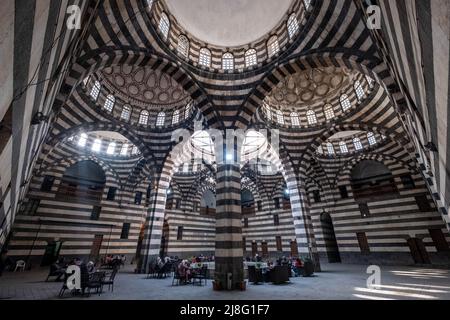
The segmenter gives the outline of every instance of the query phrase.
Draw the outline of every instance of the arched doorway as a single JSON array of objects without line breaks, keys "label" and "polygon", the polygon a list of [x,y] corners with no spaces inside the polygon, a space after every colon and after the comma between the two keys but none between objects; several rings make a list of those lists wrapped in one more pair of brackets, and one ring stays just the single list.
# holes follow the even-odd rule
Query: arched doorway
[{"label": "arched doorway", "polygon": [[165,257],[167,255],[168,249],[169,239],[170,235],[170,231],[169,224],[167,220],[164,221],[162,236],[161,238],[160,255],[161,257]]},{"label": "arched doorway", "polygon": [[320,218],[323,235],[327,254],[329,264],[330,263],[340,263],[341,261],[338,244],[336,239],[335,232],[331,216],[328,212],[325,211],[321,214]]}]

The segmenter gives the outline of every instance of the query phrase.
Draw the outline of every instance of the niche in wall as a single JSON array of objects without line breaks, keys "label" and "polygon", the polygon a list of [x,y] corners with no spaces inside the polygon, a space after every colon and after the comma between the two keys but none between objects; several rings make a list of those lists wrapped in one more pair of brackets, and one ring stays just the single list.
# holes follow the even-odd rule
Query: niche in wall
[{"label": "niche in wall", "polygon": [[84,160],[76,163],[67,169],[61,181],[58,191],[58,197],[68,198],[71,200],[77,200],[91,202],[97,202],[101,201],[106,181],[106,175],[102,168],[96,163],[90,160]]},{"label": "niche in wall", "polygon": [[351,186],[353,191],[354,197],[357,202],[367,202],[373,200],[377,200],[389,198],[395,198],[398,194],[398,190],[395,183],[394,178],[390,170],[382,163],[371,160],[364,160],[354,166],[351,172]]}]

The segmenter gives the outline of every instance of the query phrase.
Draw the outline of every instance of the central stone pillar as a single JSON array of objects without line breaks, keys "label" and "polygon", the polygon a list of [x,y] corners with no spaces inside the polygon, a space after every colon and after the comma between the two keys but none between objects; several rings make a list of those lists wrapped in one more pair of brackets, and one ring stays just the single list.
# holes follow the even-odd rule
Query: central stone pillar
[{"label": "central stone pillar", "polygon": [[217,285],[217,289],[227,290],[243,289],[244,276],[243,263],[242,229],[240,196],[241,198],[241,187],[240,164],[223,164],[217,166],[217,176],[216,197],[217,201],[216,208],[216,230],[215,253],[215,280]]},{"label": "central stone pillar", "polygon": [[216,228],[215,251],[215,290],[244,290],[244,271],[242,237],[241,189],[240,154],[243,137],[243,133],[232,131],[227,131],[226,139],[223,141],[219,134],[213,134],[215,141],[217,166],[216,181]]},{"label": "central stone pillar", "polygon": [[162,179],[158,178],[154,184],[149,197],[147,200],[148,204],[148,208],[144,226],[145,230],[144,237],[141,249],[141,257],[138,262],[137,268],[140,273],[147,273],[150,264],[159,256],[160,250],[162,233],[163,229],[165,208],[166,199],[167,195],[168,183]]}]

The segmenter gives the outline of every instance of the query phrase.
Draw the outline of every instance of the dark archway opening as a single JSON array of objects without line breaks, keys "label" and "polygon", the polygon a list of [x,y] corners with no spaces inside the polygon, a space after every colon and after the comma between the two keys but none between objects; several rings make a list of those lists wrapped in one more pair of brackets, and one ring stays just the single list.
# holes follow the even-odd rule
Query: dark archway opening
[{"label": "dark archway opening", "polygon": [[242,215],[252,215],[256,213],[255,204],[255,200],[253,194],[249,190],[245,189],[241,191],[241,211]]},{"label": "dark archway opening", "polygon": [[364,160],[354,166],[351,172],[351,184],[355,200],[358,202],[367,202],[373,200],[385,199],[390,198],[395,198],[398,194],[398,190],[395,183],[394,178],[390,170],[383,164],[379,162],[371,160]]},{"label": "dark archway opening", "polygon": [[320,217],[321,224],[328,260],[329,263],[340,263],[341,261],[338,244],[336,239],[335,232],[333,224],[332,219],[329,213],[324,211]]},{"label": "dark archway opening", "polygon": [[58,192],[58,197],[67,198],[72,201],[85,201],[97,203],[101,201],[106,181],[106,175],[102,168],[96,163],[90,160],[84,160],[86,161],[81,161],[73,165],[67,169],[62,179]]},{"label": "dark archway opening", "polygon": [[212,192],[214,191],[207,189],[202,196],[200,203],[200,214],[214,216],[216,212],[216,195]]}]

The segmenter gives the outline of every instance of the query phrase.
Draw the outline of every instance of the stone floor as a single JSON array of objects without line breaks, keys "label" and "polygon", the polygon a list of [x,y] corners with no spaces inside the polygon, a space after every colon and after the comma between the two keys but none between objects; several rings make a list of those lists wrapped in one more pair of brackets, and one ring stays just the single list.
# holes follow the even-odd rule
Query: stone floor
[{"label": "stone floor", "polygon": [[[205,300],[209,299],[218,300],[278,300],[346,299],[422,299],[426,300],[445,299],[450,299],[450,270],[442,269],[385,266],[381,268],[381,285],[379,289],[369,289],[366,284],[369,274],[365,273],[368,266],[337,264],[322,265],[323,271],[310,278],[291,278],[291,283],[284,285],[248,285],[246,291],[222,292],[213,291],[211,282],[206,286],[201,287],[192,285],[175,287],[171,287],[172,279],[145,279],[144,275],[135,274],[126,270],[121,270],[116,279],[115,292],[108,292],[106,287],[104,293],[100,295],[93,294],[88,298],[75,298],[68,294],[64,299],[113,300],[117,299],[132,300]],[[54,282],[44,282],[46,275],[46,270],[36,270],[19,273],[6,273],[0,279],[0,299],[20,299],[33,300],[56,299],[62,284]]]}]

